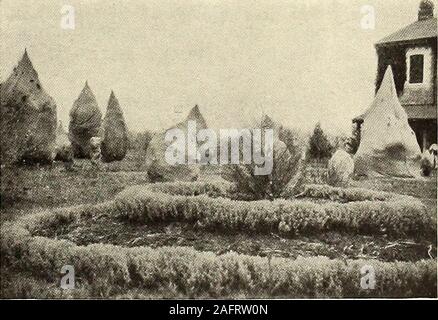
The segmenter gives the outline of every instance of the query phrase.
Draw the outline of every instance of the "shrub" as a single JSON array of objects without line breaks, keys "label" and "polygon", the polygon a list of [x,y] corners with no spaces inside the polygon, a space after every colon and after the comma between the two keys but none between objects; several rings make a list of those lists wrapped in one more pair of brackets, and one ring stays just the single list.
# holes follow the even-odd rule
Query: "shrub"
[{"label": "shrub", "polygon": [[135,150],[140,151],[145,153],[148,148],[150,142],[152,138],[152,133],[148,131],[144,131],[136,134],[132,134],[132,139],[130,143],[130,148],[134,149]]},{"label": "shrub", "polygon": [[327,137],[323,131],[319,122],[318,122],[315,127],[312,135],[309,140],[309,155],[311,159],[320,159],[318,160],[329,158],[332,156],[333,148],[330,143]]},{"label": "shrub", "polygon": [[310,198],[321,199],[328,199],[336,201],[346,202],[361,201],[385,201],[395,199],[393,198],[410,199],[416,201],[415,199],[408,196],[402,196],[397,194],[381,191],[376,191],[367,189],[357,188],[345,188],[329,186],[329,185],[310,184],[303,187],[303,192],[298,196]]},{"label": "shrub", "polygon": [[355,232],[377,234],[385,233],[393,236],[418,235],[428,236],[436,232],[436,227],[422,203],[412,197],[355,188],[347,189],[315,185],[305,186],[302,195],[308,198],[329,199],[338,202],[319,203],[303,200],[290,201],[285,199],[278,199],[274,201],[239,201],[223,198],[234,193],[234,186],[226,182],[214,183],[161,183],[127,188],[118,195],[115,200],[95,205],[83,205],[52,210],[45,210],[28,216],[19,222],[32,233],[42,230],[47,230],[103,213],[123,216],[131,220],[147,223],[155,221],[182,221],[195,222],[203,227],[263,232],[280,232],[290,235],[306,232],[321,232],[339,229]]},{"label": "shrub", "polygon": [[250,200],[273,199],[281,197],[286,187],[292,185],[295,190],[301,185],[304,175],[306,160],[306,156],[302,151],[300,147],[295,143],[289,134],[288,141],[289,145],[287,145],[274,135],[273,150],[267,150],[266,159],[272,158],[273,163],[271,173],[264,175],[256,175],[256,169],[257,165],[253,162],[249,164],[229,165],[223,168],[222,177],[227,180],[236,184],[236,188],[244,199]]},{"label": "shrub", "polygon": [[[5,222],[1,227],[0,251],[3,265],[13,266],[17,270],[26,270],[33,275],[54,282],[58,281],[62,265],[72,264],[78,277],[78,286],[96,297],[109,297],[134,289],[139,289],[144,295],[159,293],[163,296],[210,297],[231,296],[235,294],[244,294],[250,297],[276,296],[285,297],[436,297],[437,272],[435,259],[412,262],[381,262],[374,260],[346,260],[317,257],[290,259],[283,258],[250,256],[234,253],[219,255],[209,252],[198,252],[192,248],[170,247],[153,248],[145,247],[129,248],[100,244],[78,246],[69,241],[52,239],[40,236],[48,229],[90,218],[102,214],[121,214],[130,219],[147,222],[181,220],[197,222],[207,227],[253,231],[280,231],[288,234],[311,231],[322,231],[343,228],[357,232],[386,233],[395,235],[414,234],[424,234],[434,228],[423,206],[414,198],[387,193],[361,189],[345,189],[326,186],[305,186],[303,194],[310,197],[350,201],[344,204],[335,202],[319,204],[307,201],[279,199],[274,201],[235,201],[220,197],[234,192],[230,183],[178,183],[172,184],[163,183],[129,188],[120,194],[115,201],[110,201],[96,205],[86,205],[42,211],[22,217],[14,222]],[[376,276],[376,290],[364,290],[360,288],[360,269],[365,265],[374,266]],[[212,200],[208,195],[219,197]],[[55,294],[51,290],[47,295]]]},{"label": "shrub", "polygon": [[284,142],[287,148],[289,149],[293,149],[293,150],[297,148],[297,146],[305,145],[307,140],[307,138],[305,134],[299,130],[297,129],[293,129],[286,127],[280,126],[279,130],[278,131],[278,137],[280,141]]},{"label": "shrub", "polygon": [[109,99],[106,113],[102,125],[103,136],[102,143],[102,159],[104,162],[119,161],[123,159],[126,155],[128,147],[128,130],[124,119],[123,112],[119,104],[118,100],[115,96],[113,91],[112,91]]},{"label": "shrub", "polygon": [[264,232],[280,231],[290,235],[306,232],[320,232],[337,229],[365,233],[385,233],[395,236],[425,234],[429,235],[436,231],[435,227],[423,204],[414,198],[360,189],[344,189],[325,186],[317,186],[305,187],[303,195],[316,198],[324,198],[342,201],[355,201],[347,203],[317,203],[301,200],[290,201],[279,199],[272,201],[239,201],[222,198],[213,199],[200,193],[205,192],[219,196],[227,192],[225,188],[220,193],[209,188],[200,189],[198,184],[199,196],[187,196],[188,192],[183,192],[184,196],[161,193],[156,192],[148,186],[129,188],[118,195],[116,199],[117,212],[131,220],[146,222],[157,221],[182,221],[197,222],[204,227]]},{"label": "shrub", "polygon": [[[72,264],[78,277],[77,282],[78,286],[88,288],[92,296],[107,297],[135,288],[141,289],[144,294],[160,291],[167,295],[182,294],[189,297],[206,296],[230,296],[237,293],[253,297],[274,296],[289,297],[435,297],[437,279],[436,260],[409,262],[381,262],[374,260],[332,260],[325,257],[314,257],[291,259],[273,257],[267,258],[231,253],[217,255],[210,252],[198,252],[191,248],[165,247],[154,249],[148,247],[128,248],[100,244],[85,246],[77,246],[70,242],[30,236],[23,227],[2,225],[1,252],[16,268],[28,270],[33,275],[57,281],[62,265]],[[361,268],[365,265],[372,266],[375,270],[377,287],[373,290],[363,290],[360,286]]]},{"label": "shrub", "polygon": [[332,148],[331,147],[332,152],[336,150],[344,150],[348,141],[348,136],[342,133],[341,134],[331,135],[328,136],[328,139]]},{"label": "shrub", "polygon": [[[235,191],[235,185],[231,183],[226,181],[214,182],[189,182],[177,181],[179,182],[167,183],[157,183],[150,185],[151,190],[168,194],[173,195],[198,196],[199,195],[204,194],[214,198],[219,197],[232,197],[232,195]],[[136,188],[143,188],[145,187],[140,185]]]},{"label": "shrub", "polygon": [[347,186],[351,176],[353,175],[354,169],[354,161],[351,157],[346,151],[342,150],[337,150],[330,159],[328,163],[327,181],[330,185],[337,186]]},{"label": "shrub", "polygon": [[75,157],[82,158],[90,158],[91,147],[90,142],[90,138],[100,136],[99,130],[100,131],[102,119],[102,115],[97,103],[97,101],[87,82],[86,82],[84,87],[79,96],[75,101],[70,111],[69,136],[72,143],[72,146]]}]

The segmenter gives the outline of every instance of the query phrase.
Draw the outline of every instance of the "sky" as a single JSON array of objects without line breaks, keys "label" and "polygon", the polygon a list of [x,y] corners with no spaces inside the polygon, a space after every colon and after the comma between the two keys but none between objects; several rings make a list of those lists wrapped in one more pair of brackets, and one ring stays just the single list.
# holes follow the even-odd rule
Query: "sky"
[{"label": "sky", "polygon": [[[0,81],[6,80],[26,48],[46,92],[53,97],[57,105],[58,117],[67,127],[70,108],[82,89],[86,80],[95,94],[100,108],[105,111],[111,90],[115,92],[123,110],[128,127],[133,131],[164,129],[183,119],[194,105],[198,104],[209,126],[213,128],[244,128],[249,120],[267,114],[288,127],[311,130],[318,120],[324,129],[332,133],[350,133],[351,119],[366,109],[372,103],[377,63],[374,43],[389,34],[415,21],[420,0],[257,0],[144,0],[113,1],[109,0],[0,0]],[[74,30],[61,28],[61,8],[66,4],[73,5],[75,12],[75,26]],[[360,24],[365,14],[360,12],[363,5],[373,6],[375,14],[375,29],[363,29]]]}]

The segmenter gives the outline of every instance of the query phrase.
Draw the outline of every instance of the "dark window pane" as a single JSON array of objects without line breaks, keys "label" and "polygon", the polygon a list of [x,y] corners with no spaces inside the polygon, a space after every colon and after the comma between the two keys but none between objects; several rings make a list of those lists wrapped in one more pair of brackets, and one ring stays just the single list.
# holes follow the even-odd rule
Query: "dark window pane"
[{"label": "dark window pane", "polygon": [[409,79],[410,79],[409,83],[422,83],[423,81],[423,62],[424,58],[423,55],[413,55],[411,56],[410,57],[410,75]]}]

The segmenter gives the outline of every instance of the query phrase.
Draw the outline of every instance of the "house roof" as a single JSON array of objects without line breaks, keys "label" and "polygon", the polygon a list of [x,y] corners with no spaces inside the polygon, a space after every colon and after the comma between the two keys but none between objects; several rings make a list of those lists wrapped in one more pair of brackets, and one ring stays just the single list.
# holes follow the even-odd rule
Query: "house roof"
[{"label": "house roof", "polygon": [[390,43],[406,41],[410,41],[419,39],[423,39],[437,37],[437,18],[434,17],[429,19],[416,21],[413,23],[393,33],[378,41],[375,46],[377,46]]},{"label": "house roof", "polygon": [[[403,107],[408,115],[408,119],[437,119],[437,106],[435,105],[403,105]],[[363,122],[368,110],[367,111],[353,119],[353,122]]]}]

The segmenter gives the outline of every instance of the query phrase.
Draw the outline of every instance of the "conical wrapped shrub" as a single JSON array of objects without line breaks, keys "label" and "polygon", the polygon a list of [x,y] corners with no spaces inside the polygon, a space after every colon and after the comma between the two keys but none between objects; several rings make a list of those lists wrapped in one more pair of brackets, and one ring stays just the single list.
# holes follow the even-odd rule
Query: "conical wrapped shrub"
[{"label": "conical wrapped shrub", "polygon": [[177,124],[176,127],[177,127],[185,131],[187,131],[188,123],[189,121],[193,121],[197,123],[196,124],[197,129],[207,129],[207,123],[200,110],[198,105],[195,105],[190,111],[188,115],[184,121]]},{"label": "conical wrapped shrub", "polygon": [[[196,130],[207,129],[207,124],[197,105],[192,108],[185,120],[168,129],[163,132],[158,132],[153,135],[146,152],[146,165],[148,168],[148,176],[152,182],[175,181],[194,181],[198,179],[200,171],[199,164],[183,164],[171,165],[166,162],[165,155],[166,149],[170,144],[165,142],[166,131],[177,128],[183,131],[185,136],[187,136],[189,120],[196,122]],[[185,159],[188,160],[187,146],[187,142],[185,142],[186,150]]]},{"label": "conical wrapped shrub", "polygon": [[103,123],[103,138],[101,150],[103,161],[108,162],[122,160],[126,155],[128,147],[128,131],[125,122],[122,109],[121,108],[118,101],[113,92],[111,93]]},{"label": "conical wrapped shrub", "polygon": [[1,164],[18,162],[33,163],[50,163],[54,155],[57,121],[56,106],[54,100],[44,91],[39,80],[38,76],[26,51],[24,55],[7,80],[0,85],[0,92],[1,102],[0,106],[1,130],[0,134],[1,144]]},{"label": "conical wrapped shrub", "polygon": [[87,82],[86,82],[85,86],[77,99],[74,103],[70,112],[69,135],[73,150],[74,156],[80,158],[90,158],[90,150],[91,152],[90,139],[93,137],[99,136],[102,119],[102,114],[98,106],[96,99]]},{"label": "conical wrapped shrub", "polygon": [[401,105],[397,96],[391,67],[389,65],[384,76],[383,80],[371,106],[364,114],[364,121],[362,127],[360,144],[354,159],[354,170],[356,175],[375,176],[420,177],[420,164],[421,152],[415,134],[409,125],[406,112]]}]

